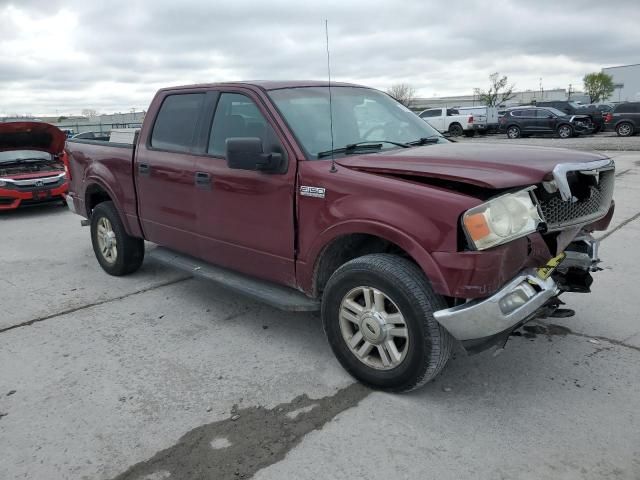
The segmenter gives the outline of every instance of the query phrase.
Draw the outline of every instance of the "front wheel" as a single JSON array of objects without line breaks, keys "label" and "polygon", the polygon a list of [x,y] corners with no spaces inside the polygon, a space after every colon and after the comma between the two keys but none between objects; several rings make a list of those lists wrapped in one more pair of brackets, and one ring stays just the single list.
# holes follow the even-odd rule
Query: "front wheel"
[{"label": "front wheel", "polygon": [[570,125],[565,124],[560,126],[559,126],[557,130],[558,136],[563,139],[571,138],[574,134],[573,129]]},{"label": "front wheel", "polygon": [[332,275],[324,291],[322,303],[323,326],[332,350],[344,368],[359,381],[372,387],[390,391],[408,391],[419,387],[431,380],[439,373],[448,361],[454,340],[433,317],[433,312],[446,307],[444,300],[433,291],[423,273],[415,264],[404,258],[388,254],[372,254],[355,259],[342,266]]},{"label": "front wheel", "polygon": [[107,201],[97,205],[91,215],[91,238],[95,255],[103,270],[110,275],[119,276],[130,274],[139,269],[144,258],[144,240],[132,237],[127,234],[113,202]]}]

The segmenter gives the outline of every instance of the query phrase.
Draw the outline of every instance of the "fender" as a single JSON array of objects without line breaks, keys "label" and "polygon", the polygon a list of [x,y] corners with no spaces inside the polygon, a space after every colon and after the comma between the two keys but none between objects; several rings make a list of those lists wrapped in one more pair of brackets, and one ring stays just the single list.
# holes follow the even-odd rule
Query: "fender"
[{"label": "fender", "polygon": [[[113,202],[120,216],[127,234],[136,237],[143,238],[142,233],[137,223],[132,223],[130,217],[124,210],[121,200],[124,194],[122,187],[116,180],[112,172],[99,162],[92,162],[85,172],[85,177],[82,184],[86,186],[82,197],[85,204],[85,209],[88,210],[87,192],[92,185],[97,185],[107,193]],[[87,218],[90,215],[87,210]],[[117,189],[112,189],[113,185]]]},{"label": "fender", "polygon": [[301,260],[297,261],[297,270],[298,283],[305,292],[312,293],[316,267],[322,253],[326,247],[339,237],[350,234],[367,234],[379,237],[400,247],[420,266],[436,291],[444,292],[448,289],[438,266],[428,252],[412,237],[399,229],[380,222],[369,220],[350,220],[333,225],[318,236],[306,255],[307,262]]}]

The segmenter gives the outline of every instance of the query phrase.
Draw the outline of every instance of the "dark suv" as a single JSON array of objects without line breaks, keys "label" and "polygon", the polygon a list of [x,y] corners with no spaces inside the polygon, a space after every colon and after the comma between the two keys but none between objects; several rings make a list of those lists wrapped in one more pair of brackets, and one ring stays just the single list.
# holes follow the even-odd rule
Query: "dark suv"
[{"label": "dark suv", "polygon": [[593,105],[581,105],[572,101],[538,101],[535,106],[542,107],[551,107],[561,111],[568,115],[585,115],[589,116],[594,128],[592,133],[597,133],[604,130],[604,120],[602,116],[602,112]]},{"label": "dark suv", "polygon": [[613,112],[606,115],[605,119],[607,128],[615,130],[618,136],[630,136],[640,131],[640,102],[628,102],[615,105]]},{"label": "dark suv", "polygon": [[583,115],[573,115],[569,116],[554,108],[545,108],[526,106],[528,107],[516,107],[507,110],[504,116],[500,117],[500,131],[506,133],[508,137],[513,139],[531,135],[542,134],[556,134],[561,138],[567,138],[584,133],[592,133],[593,129],[593,125],[589,116]]}]

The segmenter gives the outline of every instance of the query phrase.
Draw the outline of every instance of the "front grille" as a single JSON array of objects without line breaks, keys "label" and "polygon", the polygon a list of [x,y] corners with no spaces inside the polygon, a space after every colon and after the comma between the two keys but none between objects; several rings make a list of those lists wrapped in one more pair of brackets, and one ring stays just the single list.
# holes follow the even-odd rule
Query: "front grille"
[{"label": "front grille", "polygon": [[599,171],[599,181],[595,181],[595,176],[582,174],[578,172],[570,172],[567,176],[575,201],[564,201],[559,192],[550,194],[540,187],[535,191],[546,223],[548,231],[556,231],[568,227],[587,224],[605,216],[609,210],[612,201],[615,173],[613,169]]}]

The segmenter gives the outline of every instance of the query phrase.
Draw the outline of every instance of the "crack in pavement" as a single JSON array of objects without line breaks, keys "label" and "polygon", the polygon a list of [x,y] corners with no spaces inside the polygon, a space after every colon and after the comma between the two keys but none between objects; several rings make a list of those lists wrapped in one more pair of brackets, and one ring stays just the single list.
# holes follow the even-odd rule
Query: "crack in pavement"
[{"label": "crack in pavement", "polygon": [[182,436],[175,445],[158,452],[154,456],[131,467],[112,480],[140,480],[154,478],[170,480],[214,480],[251,477],[258,471],[280,461],[310,432],[321,429],[339,414],[356,405],[372,391],[358,383],[354,383],[333,395],[319,399],[311,399],[305,394],[297,397],[291,402],[278,405],[272,409],[256,406],[238,410],[235,405],[229,418],[197,427]]},{"label": "crack in pavement", "polygon": [[640,352],[640,346],[634,346],[625,342],[639,333],[635,333],[627,337],[622,340],[618,340],[602,336],[595,336],[573,331],[564,326],[545,322],[540,320],[535,323],[541,324],[548,329],[545,331],[537,332],[548,336],[557,335],[564,336],[568,335],[581,337],[583,338],[607,342],[614,345],[634,350]]},{"label": "crack in pavement", "polygon": [[93,307],[120,300],[167,286],[176,284],[192,278],[191,276],[187,276],[157,284],[116,297],[106,299],[75,307],[51,314],[26,321],[18,324],[12,325],[8,327],[0,328],[0,334],[9,331],[19,328],[28,326],[68,314]]},{"label": "crack in pavement", "polygon": [[639,218],[640,218],[640,212],[637,213],[631,217],[623,221],[615,227],[612,229],[608,231],[603,235],[597,238],[597,240],[601,241],[605,239],[623,227]]}]

